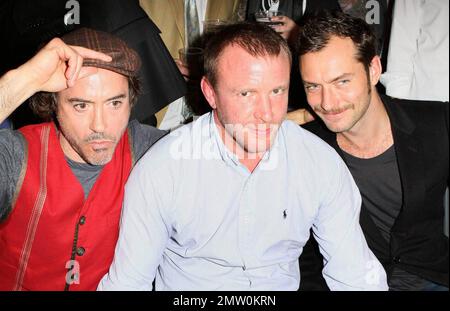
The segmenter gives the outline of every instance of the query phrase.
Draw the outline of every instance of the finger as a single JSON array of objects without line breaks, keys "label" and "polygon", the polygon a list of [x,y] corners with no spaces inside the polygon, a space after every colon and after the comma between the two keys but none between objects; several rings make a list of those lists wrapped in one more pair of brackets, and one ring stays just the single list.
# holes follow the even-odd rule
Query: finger
[{"label": "finger", "polygon": [[76,52],[84,58],[97,59],[103,61],[108,62],[112,61],[112,57],[103,53],[89,49],[83,47],[77,46],[71,46]]},{"label": "finger", "polygon": [[66,79],[70,81],[73,77],[76,71],[77,65],[77,63],[79,60],[78,54],[68,46],[62,46],[60,47],[62,48],[57,50],[61,61],[67,62],[67,66],[65,74]]},{"label": "finger", "polygon": [[83,64],[83,58],[79,55],[77,53],[76,58],[77,58],[76,65],[74,72],[70,79],[68,81],[68,86],[71,87],[75,84],[75,82],[78,78],[79,74]]},{"label": "finger", "polygon": [[271,28],[275,30],[276,32],[280,34],[284,34],[286,30],[284,26],[285,25],[271,25]]},{"label": "finger", "polygon": [[283,32],[287,29],[284,28],[286,28],[284,24],[276,24],[274,25],[270,25],[272,28],[279,32]]}]

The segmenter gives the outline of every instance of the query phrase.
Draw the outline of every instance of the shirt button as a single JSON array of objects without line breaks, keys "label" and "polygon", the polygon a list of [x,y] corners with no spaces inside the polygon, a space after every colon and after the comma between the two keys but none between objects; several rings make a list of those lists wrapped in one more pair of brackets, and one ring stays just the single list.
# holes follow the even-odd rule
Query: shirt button
[{"label": "shirt button", "polygon": [[81,247],[78,247],[76,251],[76,254],[79,256],[83,256],[85,252],[85,248]]},{"label": "shirt button", "polygon": [[79,220],[79,224],[82,225],[84,225],[86,221],[86,217],[85,216],[81,216]]},{"label": "shirt button", "polygon": [[401,262],[401,258],[397,256],[396,255],[393,259],[394,263],[400,263]]}]

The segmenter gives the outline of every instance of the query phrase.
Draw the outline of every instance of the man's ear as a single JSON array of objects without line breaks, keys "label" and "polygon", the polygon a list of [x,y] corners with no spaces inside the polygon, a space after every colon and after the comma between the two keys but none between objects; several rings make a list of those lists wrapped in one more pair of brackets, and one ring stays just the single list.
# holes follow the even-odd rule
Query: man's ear
[{"label": "man's ear", "polygon": [[206,99],[213,110],[214,110],[217,108],[216,101],[216,96],[215,91],[213,87],[206,77],[204,76],[202,79],[200,84],[201,86],[202,91]]},{"label": "man's ear", "polygon": [[378,84],[382,71],[381,59],[380,58],[377,54],[376,56],[374,56],[369,66],[369,70],[371,85],[375,86],[376,85]]}]

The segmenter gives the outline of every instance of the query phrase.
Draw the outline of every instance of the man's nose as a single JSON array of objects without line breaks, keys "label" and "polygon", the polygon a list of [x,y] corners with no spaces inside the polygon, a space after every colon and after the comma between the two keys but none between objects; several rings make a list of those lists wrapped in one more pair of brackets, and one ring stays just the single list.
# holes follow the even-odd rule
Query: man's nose
[{"label": "man's nose", "polygon": [[321,106],[322,110],[327,111],[325,112],[332,111],[337,107],[338,107],[338,97],[336,93],[330,88],[325,88],[325,86],[322,90],[322,95]]},{"label": "man's nose", "polygon": [[262,96],[259,101],[256,108],[255,115],[256,119],[264,121],[266,123],[270,123],[272,120],[273,114],[272,109],[272,105],[271,100],[269,96]]},{"label": "man's nose", "polygon": [[100,133],[104,132],[106,126],[104,113],[102,105],[96,105],[94,109],[94,113],[93,118],[91,124],[91,130],[95,132]]}]

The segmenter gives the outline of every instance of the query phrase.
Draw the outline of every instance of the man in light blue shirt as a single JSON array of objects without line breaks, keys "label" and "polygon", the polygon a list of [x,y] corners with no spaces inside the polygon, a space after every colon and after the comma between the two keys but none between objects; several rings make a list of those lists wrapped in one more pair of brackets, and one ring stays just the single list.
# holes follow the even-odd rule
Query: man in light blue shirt
[{"label": "man in light blue shirt", "polygon": [[287,109],[291,56],[289,48],[283,39],[270,29],[256,24],[238,24],[225,27],[208,43],[205,54],[205,75],[201,84],[203,92],[213,110],[190,125],[183,127],[161,140],[142,158],[132,173],[127,185],[119,239],[112,267],[99,285],[99,290],[151,290],[153,281],[156,276],[156,290],[297,290],[300,282],[298,259],[312,227],[325,261],[323,274],[331,290],[387,290],[386,276],[382,267],[368,247],[359,224],[360,194],[347,168],[335,151],[317,137],[288,121],[283,121]]}]

